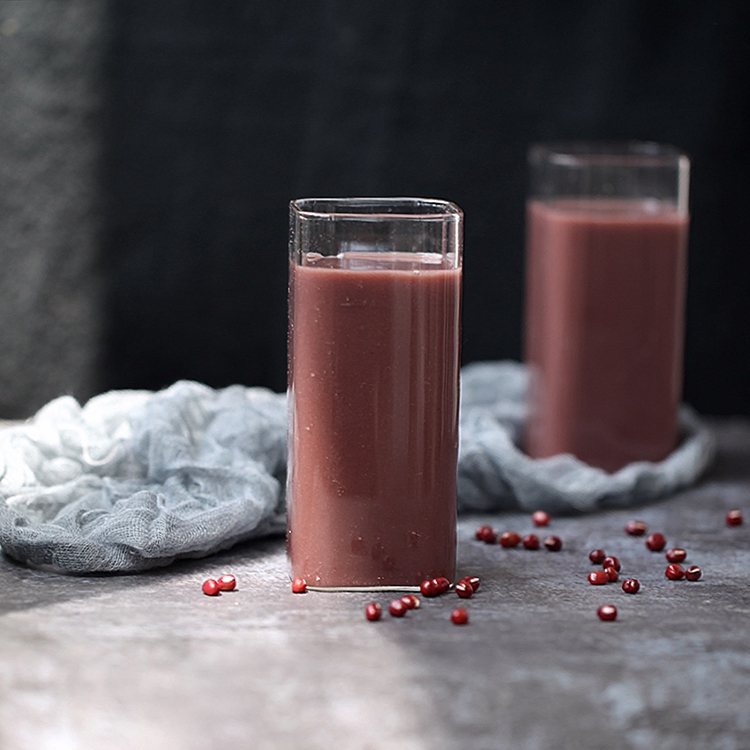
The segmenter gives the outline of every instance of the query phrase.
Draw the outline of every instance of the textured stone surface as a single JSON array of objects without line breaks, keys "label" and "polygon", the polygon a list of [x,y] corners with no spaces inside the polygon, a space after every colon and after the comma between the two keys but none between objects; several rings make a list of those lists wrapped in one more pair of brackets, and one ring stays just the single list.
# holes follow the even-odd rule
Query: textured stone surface
[{"label": "textured stone surface", "polygon": [[[473,529],[481,522],[521,532],[533,530],[527,515],[481,516],[460,520],[460,572],[476,572],[483,580],[480,591],[468,603],[472,623],[459,629],[447,620],[458,599],[452,594],[428,601],[402,619],[366,623],[361,610],[370,597],[359,593],[291,595],[286,579],[283,543],[278,538],[247,545],[216,556],[137,576],[68,578],[36,572],[0,559],[0,748],[62,748],[259,749],[297,748],[520,749],[738,749],[748,747],[750,664],[750,421],[720,422],[720,463],[699,487],[635,512],[613,512],[583,517],[553,518],[548,530],[565,541],[559,553],[487,546],[473,540]],[[664,577],[665,559],[622,531],[626,521],[637,516],[689,551],[688,562],[702,566],[705,575],[699,583],[671,582]],[[639,577],[643,587],[635,597],[624,594],[617,583],[598,588],[587,583],[589,549],[600,546],[620,557],[624,574]],[[238,576],[239,590],[212,599],[200,593],[201,581],[227,570]],[[599,622],[594,611],[604,601],[619,607],[617,622]],[[745,525],[727,528],[723,513],[733,506],[745,510]]]}]

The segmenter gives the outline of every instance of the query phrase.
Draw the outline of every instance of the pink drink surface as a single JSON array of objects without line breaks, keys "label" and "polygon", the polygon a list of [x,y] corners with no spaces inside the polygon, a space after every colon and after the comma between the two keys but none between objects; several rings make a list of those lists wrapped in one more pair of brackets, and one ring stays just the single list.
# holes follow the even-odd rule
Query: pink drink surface
[{"label": "pink drink surface", "polygon": [[290,267],[290,475],[288,481],[288,550],[292,575],[302,577],[313,587],[417,586],[424,578],[442,575],[454,579],[456,546],[456,488],[461,270],[448,267],[439,255],[380,253],[345,253],[337,257],[306,256],[303,264]]},{"label": "pink drink surface", "polygon": [[684,303],[688,217],[669,204],[655,201],[598,200],[531,201],[527,208],[527,278],[525,356],[530,368],[530,415],[525,438],[525,450],[535,458],[570,452],[590,464],[612,472],[635,460],[661,461],[674,449],[678,435],[677,411],[681,394]]}]

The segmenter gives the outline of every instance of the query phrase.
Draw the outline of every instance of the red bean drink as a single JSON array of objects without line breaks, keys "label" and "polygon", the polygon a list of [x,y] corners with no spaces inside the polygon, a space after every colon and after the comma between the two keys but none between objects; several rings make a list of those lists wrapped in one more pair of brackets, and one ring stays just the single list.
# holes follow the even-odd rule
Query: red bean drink
[{"label": "red bean drink", "polygon": [[662,461],[675,447],[678,437],[677,413],[681,394],[687,235],[687,158],[671,149],[650,144],[627,144],[619,149],[595,151],[545,147],[532,148],[532,188],[534,168],[538,170],[536,187],[527,206],[527,289],[525,319],[525,357],[530,369],[529,415],[524,446],[532,458],[570,452],[585,462],[612,472],[633,461]]},{"label": "red bean drink", "polygon": [[461,273],[461,211],[448,202],[413,199],[315,199],[293,202],[290,267],[288,543],[291,576],[304,578],[310,588],[415,588],[424,578],[439,576],[454,579],[456,546],[456,491]]}]

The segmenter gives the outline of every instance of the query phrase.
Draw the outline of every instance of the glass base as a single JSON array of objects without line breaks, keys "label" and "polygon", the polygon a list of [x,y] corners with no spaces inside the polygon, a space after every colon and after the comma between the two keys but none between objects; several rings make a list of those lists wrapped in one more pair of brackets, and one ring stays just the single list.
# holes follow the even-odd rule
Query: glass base
[{"label": "glass base", "polygon": [[326,592],[395,592],[418,593],[421,587],[414,585],[384,585],[362,586],[318,586],[307,584],[307,591]]}]

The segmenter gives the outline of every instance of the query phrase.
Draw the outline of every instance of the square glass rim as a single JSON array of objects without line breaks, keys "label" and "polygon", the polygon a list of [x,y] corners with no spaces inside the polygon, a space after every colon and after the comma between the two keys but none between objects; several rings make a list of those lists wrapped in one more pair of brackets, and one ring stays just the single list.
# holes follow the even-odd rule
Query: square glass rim
[{"label": "square glass rim", "polygon": [[626,141],[562,141],[534,143],[528,149],[528,161],[532,164],[546,161],[557,166],[586,168],[592,166],[633,167],[637,168],[650,167],[662,168],[671,166],[681,171],[689,168],[689,157],[681,150],[669,144],[647,141],[630,140]]},{"label": "square glass rim", "polygon": [[305,198],[292,200],[289,207],[303,219],[315,219],[371,221],[398,219],[419,221],[460,222],[463,216],[462,210],[455,204],[449,201],[439,199],[404,197],[356,197],[352,198]]}]

